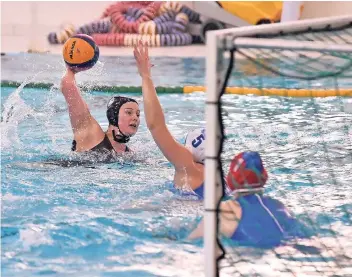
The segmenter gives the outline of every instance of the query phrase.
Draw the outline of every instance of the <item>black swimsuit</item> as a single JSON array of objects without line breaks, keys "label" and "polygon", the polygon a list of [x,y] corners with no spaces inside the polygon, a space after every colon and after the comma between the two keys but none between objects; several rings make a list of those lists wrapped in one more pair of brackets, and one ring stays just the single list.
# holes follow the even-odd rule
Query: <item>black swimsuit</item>
[{"label": "black swimsuit", "polygon": [[[96,146],[89,150],[89,152],[103,152],[107,150],[110,151],[115,151],[107,135],[105,133],[105,136],[103,140],[98,144]],[[76,144],[77,144],[75,140],[73,140],[72,145],[71,151],[76,151]],[[126,145],[125,152],[130,152],[130,150]]]}]

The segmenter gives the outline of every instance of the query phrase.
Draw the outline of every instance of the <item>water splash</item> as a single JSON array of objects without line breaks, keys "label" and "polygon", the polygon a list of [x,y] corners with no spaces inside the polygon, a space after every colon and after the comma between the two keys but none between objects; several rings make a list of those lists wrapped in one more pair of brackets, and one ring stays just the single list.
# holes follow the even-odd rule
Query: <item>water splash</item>
[{"label": "water splash", "polygon": [[104,67],[105,63],[98,61],[92,68],[84,72],[84,75],[90,77],[88,81],[84,83],[84,90],[92,91],[93,87],[97,85],[97,77],[103,75]]},{"label": "water splash", "polygon": [[27,78],[15,91],[11,93],[7,99],[4,104],[4,108],[3,112],[1,116],[1,121],[0,125],[1,129],[1,149],[9,148],[14,143],[19,143],[17,128],[20,122],[29,117],[34,115],[34,110],[28,105],[24,101],[21,97],[20,94],[25,86],[29,83],[34,81],[34,79],[42,72],[38,72],[35,76],[31,78]]},{"label": "water splash", "polygon": [[98,61],[94,66],[94,67],[87,71],[86,74],[90,76],[101,76],[103,72],[105,63],[100,61]]},{"label": "water splash", "polygon": [[60,90],[60,85],[54,84],[50,89],[48,93],[46,93],[45,101],[42,107],[38,110],[36,115],[35,120],[42,125],[43,130],[49,137],[51,141],[53,148],[58,149],[57,140],[62,138],[62,136],[58,136],[58,132],[46,132],[46,130],[57,130],[57,123],[54,123],[54,119],[58,113],[68,110],[66,105],[62,106],[60,101],[58,104],[58,97],[56,96],[62,97],[61,93],[57,94]]}]

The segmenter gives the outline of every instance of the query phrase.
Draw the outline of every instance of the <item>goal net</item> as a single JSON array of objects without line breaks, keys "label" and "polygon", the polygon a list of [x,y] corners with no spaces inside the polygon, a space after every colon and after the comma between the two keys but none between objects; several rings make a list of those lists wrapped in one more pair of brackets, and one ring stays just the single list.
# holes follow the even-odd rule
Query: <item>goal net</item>
[{"label": "goal net", "polygon": [[[221,30],[207,33],[207,72],[206,133],[207,137],[205,187],[205,233],[204,237],[205,257],[205,276],[351,276],[352,236],[351,224],[352,144],[352,118],[350,101],[352,93],[352,16],[346,16]],[[224,182],[231,158],[236,154],[248,150],[260,152],[269,176],[264,193],[281,201],[306,227],[311,236],[306,239],[294,239],[278,247],[267,249],[243,246],[219,234],[219,204],[224,195]]]}]

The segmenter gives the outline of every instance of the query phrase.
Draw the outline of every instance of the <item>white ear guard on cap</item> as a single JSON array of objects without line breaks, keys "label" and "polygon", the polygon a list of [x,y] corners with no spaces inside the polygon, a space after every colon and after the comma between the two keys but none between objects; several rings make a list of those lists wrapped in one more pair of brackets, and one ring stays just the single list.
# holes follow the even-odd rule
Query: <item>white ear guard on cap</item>
[{"label": "white ear guard on cap", "polygon": [[185,143],[185,147],[189,149],[192,153],[194,162],[200,163],[204,164],[205,156],[205,129],[203,128],[198,128],[188,133]]}]

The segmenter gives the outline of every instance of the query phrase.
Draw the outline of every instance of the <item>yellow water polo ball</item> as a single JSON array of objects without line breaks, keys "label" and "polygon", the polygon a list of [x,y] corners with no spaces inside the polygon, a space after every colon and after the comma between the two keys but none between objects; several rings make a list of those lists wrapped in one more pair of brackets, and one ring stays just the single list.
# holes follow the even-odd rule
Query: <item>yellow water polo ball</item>
[{"label": "yellow water polo ball", "polygon": [[77,34],[68,39],[65,43],[63,47],[63,58],[68,67],[69,67],[73,70],[78,71],[83,71],[89,69],[95,65],[99,58],[99,48],[96,44],[93,38],[87,35],[83,34]]}]

